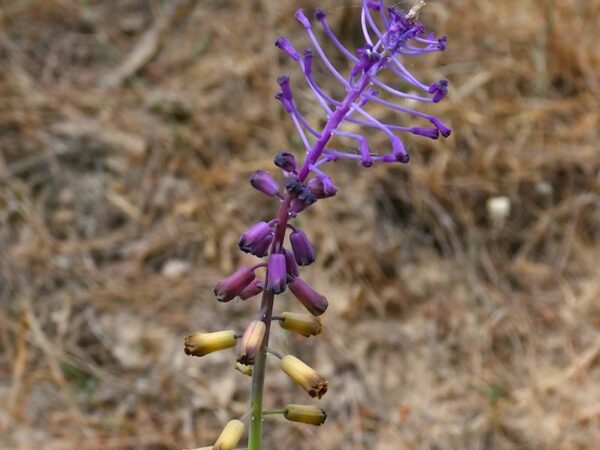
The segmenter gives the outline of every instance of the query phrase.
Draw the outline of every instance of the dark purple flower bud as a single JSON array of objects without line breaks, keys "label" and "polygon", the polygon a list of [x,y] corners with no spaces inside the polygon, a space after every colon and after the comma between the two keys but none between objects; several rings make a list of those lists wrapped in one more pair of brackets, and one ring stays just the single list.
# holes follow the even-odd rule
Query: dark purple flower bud
[{"label": "dark purple flower bud", "polygon": [[285,53],[295,61],[300,61],[300,56],[296,50],[286,37],[280,37],[276,40],[275,44],[279,49]]},{"label": "dark purple flower bud", "polygon": [[228,302],[238,295],[256,278],[252,267],[242,267],[218,283],[214,289],[214,293],[217,299],[222,302]]},{"label": "dark purple flower bud", "polygon": [[375,11],[379,11],[380,9],[380,3],[375,1],[367,1],[367,7]]},{"label": "dark purple flower bud", "polygon": [[286,260],[286,265],[288,277],[288,281],[292,281],[295,277],[299,276],[299,271],[293,252],[292,252],[284,248],[283,252],[285,256]]},{"label": "dark purple flower bud", "polygon": [[267,270],[267,282],[266,287],[267,291],[275,294],[279,294],[285,291],[287,279],[286,262],[285,255],[280,253],[274,253],[269,256]]},{"label": "dark purple flower bud", "polygon": [[337,191],[337,187],[333,183],[329,177],[323,176],[317,176],[309,180],[308,185],[314,195],[317,199],[321,199],[330,197],[335,196]]},{"label": "dark purple flower bud", "polygon": [[436,117],[430,117],[428,120],[437,128],[442,135],[442,136],[446,137],[450,136],[452,130],[448,127]]},{"label": "dark purple flower bud", "polygon": [[298,200],[299,200],[308,206],[316,202],[317,199],[311,189],[307,186],[303,185],[301,189],[298,193],[297,196]]},{"label": "dark purple flower bud", "polygon": [[301,192],[304,185],[303,184],[299,179],[299,178],[295,176],[291,176],[286,179],[286,180],[284,184],[285,189],[291,194],[298,194]]},{"label": "dark purple flower bud", "polygon": [[448,91],[448,80],[440,80],[435,83],[431,85],[428,91],[430,94],[434,94],[433,99],[432,99],[434,103],[437,103],[443,99],[447,95]]},{"label": "dark purple flower bud", "polygon": [[415,127],[411,129],[411,133],[422,136],[428,137],[432,139],[438,139],[439,137],[439,130],[436,128],[429,128]]},{"label": "dark purple flower bud", "polygon": [[280,101],[287,113],[293,113],[294,108],[292,103],[291,100],[286,99],[284,94],[281,90],[280,92],[276,93],[275,98],[279,101]]},{"label": "dark purple flower bud", "polygon": [[303,211],[311,205],[313,203],[307,203],[297,197],[293,197],[291,202],[290,205],[290,214],[294,217],[298,214]]},{"label": "dark purple flower bud", "polygon": [[250,178],[250,182],[253,187],[266,195],[273,197],[277,195],[279,191],[279,185],[269,172],[262,170],[257,170],[252,174]]},{"label": "dark purple flower bud", "polygon": [[240,249],[244,252],[252,254],[259,257],[263,257],[266,255],[274,234],[270,226],[266,222],[262,221],[252,226],[240,236],[238,243]]},{"label": "dark purple flower bud", "polygon": [[299,277],[296,277],[289,285],[290,289],[295,296],[312,315],[317,316],[322,315],[326,310],[328,306],[328,301],[324,296],[315,291],[312,287]]},{"label": "dark purple flower bud", "polygon": [[310,76],[312,72],[312,68],[313,54],[311,49],[310,48],[306,48],[303,53],[304,70],[306,74]]},{"label": "dark purple flower bud", "polygon": [[305,28],[310,29],[311,27],[310,21],[308,19],[305,15],[303,9],[298,9],[295,14],[295,17]]},{"label": "dark purple flower bud", "polygon": [[291,88],[289,82],[289,76],[285,75],[282,75],[278,77],[278,83],[281,89],[283,96],[284,99],[291,101],[293,97]]},{"label": "dark purple flower bud", "polygon": [[315,261],[316,253],[314,247],[310,242],[304,232],[300,230],[296,230],[291,233],[289,238],[294,253],[295,259],[298,265],[303,266],[308,265]]},{"label": "dark purple flower bud", "polygon": [[317,8],[315,12],[315,16],[318,21],[321,21],[325,19],[326,17],[326,15],[325,11],[320,8]]},{"label": "dark purple flower bud", "polygon": [[381,159],[382,162],[387,163],[397,162],[397,158],[392,154],[385,154],[387,155],[383,155]]},{"label": "dark purple flower bud", "polygon": [[264,284],[259,278],[255,278],[250,284],[239,293],[239,297],[243,300],[246,300],[257,295],[263,291]]},{"label": "dark purple flower bud", "polygon": [[447,43],[447,36],[443,36],[442,38],[438,39],[438,48],[440,51],[444,51],[446,49]]},{"label": "dark purple flower bud", "polygon": [[296,171],[297,165],[295,156],[293,154],[286,152],[280,152],[275,155],[274,164],[286,172],[295,173]]}]

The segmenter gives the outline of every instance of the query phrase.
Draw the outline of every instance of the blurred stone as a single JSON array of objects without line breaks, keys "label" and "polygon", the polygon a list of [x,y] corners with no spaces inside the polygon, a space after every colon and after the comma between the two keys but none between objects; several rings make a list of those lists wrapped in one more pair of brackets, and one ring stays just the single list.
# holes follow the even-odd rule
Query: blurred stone
[{"label": "blurred stone", "polygon": [[181,260],[173,259],[165,263],[162,269],[162,275],[168,278],[179,278],[186,274],[191,268],[189,262]]}]

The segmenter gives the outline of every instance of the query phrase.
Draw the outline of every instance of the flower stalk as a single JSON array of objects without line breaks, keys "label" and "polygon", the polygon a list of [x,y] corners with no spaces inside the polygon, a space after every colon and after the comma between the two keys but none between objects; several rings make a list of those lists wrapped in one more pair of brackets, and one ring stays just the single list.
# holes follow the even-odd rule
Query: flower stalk
[{"label": "flower stalk", "polygon": [[[389,96],[434,104],[444,99],[448,91],[448,80],[442,80],[426,85],[413,76],[403,64],[403,58],[445,50],[446,39],[425,33],[423,25],[415,21],[423,1],[406,14],[394,7],[386,8],[383,0],[373,1],[362,0],[361,24],[365,45],[352,52],[339,41],[327,23],[325,11],[317,10],[316,18],[333,44],[352,63],[348,76],[342,75],[329,60],[319,42],[312,23],[300,8],[294,15],[306,31],[314,48],[299,53],[287,38],[279,38],[275,45],[300,67],[306,81],[327,116],[326,124],[319,130],[314,129],[304,117],[296,103],[289,77],[285,74],[277,79],[281,90],[275,97],[290,116],[306,151],[306,157],[300,166],[294,154],[285,151],[275,154],[274,165],[282,171],[283,183],[278,182],[269,171],[257,170],[250,176],[250,184],[258,191],[281,202],[276,218],[259,222],[244,232],[239,239],[240,250],[265,259],[261,264],[239,269],[216,285],[214,293],[220,302],[230,302],[236,297],[246,301],[262,292],[259,317],[246,328],[239,343],[236,370],[252,377],[248,431],[248,450],[262,450],[262,424],[264,415],[280,415],[291,421],[321,426],[327,414],[317,406],[288,404],[283,410],[263,410],[267,352],[278,357],[280,368],[312,397],[320,399],[327,391],[329,383],[315,370],[293,355],[281,355],[268,347],[272,321],[277,320],[282,328],[307,337],[320,335],[322,326],[319,316],[328,308],[328,300],[301,277],[298,268],[313,264],[318,254],[305,232],[289,222],[314,203],[336,196],[338,189],[324,170],[326,164],[341,160],[358,161],[365,169],[377,163],[409,163],[409,155],[399,132],[432,139],[449,136],[452,130],[435,117],[381,98],[377,89]],[[408,126],[383,123],[365,109],[371,102],[428,122],[429,126]],[[233,346],[239,336],[230,330],[224,338],[206,341],[205,335],[185,341],[188,354],[204,354]],[[321,63],[344,88],[344,98],[336,99],[327,94],[315,81],[312,75],[315,56]],[[389,138],[389,153],[374,153],[365,135],[343,130],[347,124],[380,131]],[[311,315],[286,312],[274,317],[275,296],[289,290]],[[214,449],[233,450],[244,432],[243,421],[230,421]],[[388,70],[420,93],[405,92],[382,82],[377,76],[384,70]],[[340,150],[329,148],[332,136],[356,142],[356,148]],[[257,277],[253,270],[259,267],[267,267],[264,279]],[[286,248],[286,236],[290,245]]]}]

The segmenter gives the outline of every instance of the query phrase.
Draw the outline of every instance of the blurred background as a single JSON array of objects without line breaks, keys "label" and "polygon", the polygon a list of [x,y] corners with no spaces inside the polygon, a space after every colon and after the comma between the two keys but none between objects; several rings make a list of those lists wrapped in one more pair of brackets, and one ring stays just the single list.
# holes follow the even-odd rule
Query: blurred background
[{"label": "blurred background", "polygon": [[[250,188],[247,179],[252,170],[272,168],[272,154],[285,148],[301,152],[292,125],[273,98],[278,74],[289,73],[307,116],[316,125],[324,120],[316,103],[304,87],[298,69],[276,52],[274,38],[286,34],[302,49],[309,41],[292,16],[297,7],[327,9],[331,26],[351,49],[360,44],[357,1],[200,0],[1,0],[0,17],[0,449],[173,449],[211,445],[228,419],[246,412],[251,379],[233,370],[234,351],[216,353],[201,359],[184,356],[182,338],[190,332],[244,327],[257,312],[257,301],[217,303],[211,291],[217,281],[247,259],[236,249],[238,236],[249,224],[272,217],[277,205]],[[275,328],[272,347],[300,356],[330,379],[330,390],[321,403],[330,416],[320,429],[270,419],[266,421],[267,449],[377,449],[594,449],[600,441],[600,148],[600,47],[598,43],[599,1],[553,0],[430,0],[420,17],[428,29],[449,37],[447,52],[409,60],[410,68],[423,82],[450,79],[450,95],[431,110],[454,128],[449,140],[405,139],[412,156],[411,164],[363,169],[351,163],[337,162],[330,171],[340,190],[334,199],[318,202],[299,221],[318,248],[319,258],[303,275],[330,299],[323,334],[317,339],[294,338]],[[268,371],[266,404],[307,403],[308,397],[272,365]],[[287,293],[276,308],[301,310]],[[386,121],[402,122],[406,118],[380,110]],[[374,147],[386,145],[385,136],[369,135]],[[347,67],[343,58],[325,43],[339,67]]]}]

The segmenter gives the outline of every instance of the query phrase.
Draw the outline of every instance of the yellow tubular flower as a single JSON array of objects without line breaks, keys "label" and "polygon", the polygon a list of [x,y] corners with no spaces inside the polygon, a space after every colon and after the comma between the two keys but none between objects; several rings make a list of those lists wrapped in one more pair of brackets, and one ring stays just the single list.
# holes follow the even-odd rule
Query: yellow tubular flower
[{"label": "yellow tubular flower", "polygon": [[312,405],[287,404],[284,412],[284,416],[287,420],[319,426],[324,423],[327,417],[326,412],[322,409]]},{"label": "yellow tubular flower", "polygon": [[217,440],[212,448],[214,450],[233,450],[241,439],[245,429],[244,423],[238,419],[229,421],[225,427]]},{"label": "yellow tubular flower", "polygon": [[306,390],[311,397],[318,397],[319,399],[327,392],[328,386],[328,382],[316,371],[296,357],[291,355],[285,355],[280,361],[280,367],[292,380]]},{"label": "yellow tubular flower", "polygon": [[184,341],[186,354],[196,356],[203,356],[213,352],[229,348],[235,346],[236,342],[235,335],[237,334],[232,330],[227,330],[210,333],[201,333],[199,332],[186,336]]},{"label": "yellow tubular flower", "polygon": [[322,327],[320,318],[311,315],[287,312],[281,314],[282,320],[279,321],[280,326],[284,329],[294,332],[307,337],[320,335]]}]

